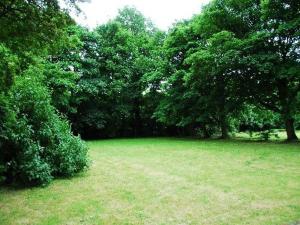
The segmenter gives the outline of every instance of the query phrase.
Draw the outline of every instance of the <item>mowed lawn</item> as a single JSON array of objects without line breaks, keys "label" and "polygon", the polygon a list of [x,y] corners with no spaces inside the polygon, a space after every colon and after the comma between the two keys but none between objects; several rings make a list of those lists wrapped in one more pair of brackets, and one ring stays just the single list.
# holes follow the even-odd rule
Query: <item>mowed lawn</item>
[{"label": "mowed lawn", "polygon": [[191,224],[213,224],[218,225],[251,224],[266,225],[279,224],[294,224],[300,220],[300,144],[295,144],[210,140],[206,141],[189,139],[161,138],[147,138],[143,139],[123,139],[105,140],[89,142],[92,163],[89,170],[72,179],[57,180],[45,188],[38,188],[13,190],[9,188],[0,188],[0,224],[4,225],[65,224],[114,224],[118,225],[129,224],[178,225]]}]

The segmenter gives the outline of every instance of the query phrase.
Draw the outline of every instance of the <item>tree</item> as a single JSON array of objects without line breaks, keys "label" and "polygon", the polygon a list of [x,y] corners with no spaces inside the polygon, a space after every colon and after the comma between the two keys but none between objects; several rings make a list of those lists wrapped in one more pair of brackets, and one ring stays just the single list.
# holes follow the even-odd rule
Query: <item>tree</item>
[{"label": "tree", "polygon": [[300,78],[299,74],[300,70],[299,53],[299,38],[300,22],[299,17],[300,3],[296,1],[279,1],[272,0],[268,1],[263,1],[260,11],[262,21],[258,29],[253,31],[249,37],[247,42],[244,48],[251,49],[246,54],[247,59],[254,74],[255,84],[254,88],[261,91],[253,95],[253,98],[258,100],[261,105],[277,113],[280,113],[285,124],[288,140],[293,140],[297,139],[294,127],[295,116],[299,111],[299,100],[296,98],[300,91]]},{"label": "tree", "polygon": [[199,23],[198,28],[208,36],[221,31],[226,30],[233,33],[235,37],[241,39],[240,50],[240,59],[238,63],[240,67],[235,69],[240,73],[235,79],[243,91],[238,95],[250,103],[262,106],[276,113],[280,113],[285,124],[288,140],[292,140],[297,139],[294,128],[295,115],[299,112],[299,104],[297,97],[299,90],[299,5],[298,1],[278,1],[274,0],[262,1],[261,5],[259,1],[238,1],[216,0],[207,6],[202,14],[206,23]]},{"label": "tree", "polygon": [[[0,181],[22,183],[26,185],[46,185],[56,176],[71,176],[87,167],[87,148],[80,139],[72,134],[68,122],[60,115],[52,104],[59,107],[66,98],[62,98],[55,103],[51,97],[50,87],[59,80],[63,81],[67,80],[64,72],[54,65],[45,64],[45,58],[50,54],[54,54],[69,41],[65,30],[67,26],[73,23],[68,14],[59,7],[58,1],[39,1],[5,0],[0,2],[0,66],[1,70],[0,79]],[[51,94],[61,97],[68,92],[63,88],[61,93]],[[51,77],[56,77],[56,82],[51,81]],[[70,0],[69,3],[74,5],[76,1]]]},{"label": "tree", "polygon": [[52,58],[60,64],[65,65],[65,71],[71,64],[72,69],[80,74],[80,77],[77,84],[77,90],[73,97],[74,107],[77,111],[69,115],[73,123],[74,129],[88,138],[95,137],[109,137],[135,135],[152,134],[152,128],[156,127],[152,118],[151,120],[152,113],[144,101],[149,101],[149,95],[144,96],[148,89],[147,83],[142,79],[145,75],[153,72],[155,68],[159,66],[161,58],[159,50],[161,41],[164,37],[163,33],[156,30],[136,9],[125,7],[116,18],[103,25],[99,26],[91,32],[81,28],[73,28],[69,34],[77,36],[80,41],[77,49],[67,49],[58,56]]},{"label": "tree", "polygon": [[213,35],[200,46],[196,52],[192,54],[186,59],[186,63],[190,65],[192,72],[185,76],[185,80],[188,84],[191,95],[195,95],[200,92],[201,103],[202,107],[201,114],[207,114],[206,118],[212,118],[221,129],[221,138],[228,138],[230,116],[231,117],[235,116],[241,108],[242,103],[242,99],[239,95],[235,79],[235,77],[239,75],[238,65],[239,53],[238,47],[240,44],[240,40],[236,39],[232,33],[224,31]]},{"label": "tree", "polygon": [[[185,22],[180,22],[171,30],[166,39],[163,47],[165,61],[160,69],[160,73],[150,79],[158,86],[157,90],[160,94],[160,101],[155,111],[154,116],[158,122],[162,123],[168,126],[175,126],[172,133],[174,134],[179,133],[186,133],[196,120],[195,115],[191,109],[192,104],[193,106],[197,98],[191,98],[188,94],[188,87],[184,85],[184,77],[188,68],[188,67],[184,62],[190,49],[195,43],[193,40],[194,36],[187,21]],[[181,127],[182,129],[176,129]],[[177,130],[177,132],[173,131]]]}]

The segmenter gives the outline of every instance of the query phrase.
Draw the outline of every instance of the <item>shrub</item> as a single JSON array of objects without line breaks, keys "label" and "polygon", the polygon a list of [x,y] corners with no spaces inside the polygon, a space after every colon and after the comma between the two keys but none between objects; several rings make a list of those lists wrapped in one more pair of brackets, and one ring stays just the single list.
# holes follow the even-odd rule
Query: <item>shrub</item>
[{"label": "shrub", "polygon": [[7,180],[13,182],[20,182],[27,185],[47,185],[54,177],[61,176],[71,176],[78,172],[83,170],[87,165],[87,149],[83,142],[77,137],[72,134],[69,124],[56,110],[51,104],[51,97],[48,89],[44,84],[41,76],[42,72],[40,68],[30,68],[22,76],[18,76],[9,94],[10,120],[6,119],[3,126],[5,131],[3,133],[6,137],[3,143],[3,150],[1,154],[6,170],[5,175]]}]

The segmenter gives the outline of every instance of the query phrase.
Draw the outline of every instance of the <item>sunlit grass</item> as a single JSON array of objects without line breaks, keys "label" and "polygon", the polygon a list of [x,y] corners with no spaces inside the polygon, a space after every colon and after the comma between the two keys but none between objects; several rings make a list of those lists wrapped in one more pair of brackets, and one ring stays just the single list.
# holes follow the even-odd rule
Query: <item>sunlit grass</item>
[{"label": "sunlit grass", "polygon": [[[262,137],[261,137],[259,132],[253,132],[251,136],[249,132],[242,132],[234,134],[234,137],[238,139],[249,140],[262,140]],[[287,135],[285,131],[286,130],[279,129],[275,129],[273,134],[271,135],[269,140],[272,141],[282,141],[287,139]],[[296,135],[300,138],[300,131],[296,131]],[[275,134],[276,134],[276,136],[274,135]]]},{"label": "sunlit grass", "polygon": [[280,224],[288,224],[300,220],[300,144],[293,144],[213,140],[204,141],[188,139],[160,138],[148,138],[144,139],[120,139],[89,142],[92,164],[89,170],[77,177],[70,179],[57,180],[47,188],[37,188],[18,190],[7,188],[0,188],[0,224],[6,225],[31,224],[119,224],[166,224],[213,224],[217,225],[226,224],[256,224],[261,225]]}]

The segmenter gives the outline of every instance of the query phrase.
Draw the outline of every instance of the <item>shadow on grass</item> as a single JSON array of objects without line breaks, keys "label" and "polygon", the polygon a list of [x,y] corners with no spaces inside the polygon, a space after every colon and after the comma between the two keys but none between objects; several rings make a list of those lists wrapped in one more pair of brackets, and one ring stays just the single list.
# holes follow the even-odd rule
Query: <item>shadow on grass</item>
[{"label": "shadow on grass", "polygon": [[28,185],[21,183],[8,183],[6,182],[0,183],[0,194],[2,191],[7,192],[16,192],[26,190],[32,190],[37,189],[46,188],[52,185],[53,183],[53,181],[71,181],[75,179],[79,179],[84,178],[87,176],[87,171],[88,169],[85,170],[72,176],[65,176],[67,177],[61,176],[55,177],[49,184],[43,185],[35,185],[37,184]]}]

